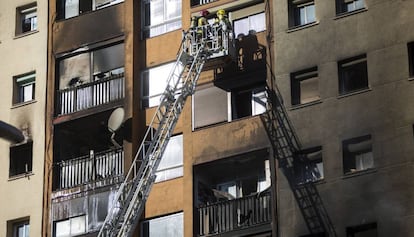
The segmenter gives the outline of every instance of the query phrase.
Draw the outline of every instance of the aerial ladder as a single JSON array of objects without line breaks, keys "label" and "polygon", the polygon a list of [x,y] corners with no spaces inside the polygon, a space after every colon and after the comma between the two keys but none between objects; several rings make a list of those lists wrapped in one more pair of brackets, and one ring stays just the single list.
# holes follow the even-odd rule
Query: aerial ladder
[{"label": "aerial ladder", "polygon": [[293,127],[287,115],[280,92],[277,89],[276,84],[271,87],[266,89],[267,97],[267,110],[261,117],[273,149],[275,157],[278,161],[279,166],[286,178],[292,191],[307,226],[311,234],[315,236],[323,236],[336,237],[337,235],[329,216],[324,206],[321,198],[313,182],[306,180],[302,182],[298,180],[298,167],[303,167],[310,172],[318,174],[319,172],[315,164],[310,162],[301,150],[301,146]]},{"label": "aerial ladder", "polygon": [[168,83],[160,102],[144,136],[143,140],[133,160],[129,170],[119,188],[116,194],[110,210],[98,234],[98,237],[128,237],[132,235],[144,208],[148,196],[156,177],[155,173],[165,150],[168,142],[173,132],[188,96],[193,94],[198,80],[207,59],[224,56],[228,54],[228,45],[229,33],[223,30],[221,25],[204,25],[206,26],[195,27],[186,32],[183,32],[183,37],[176,61],[167,79]]}]

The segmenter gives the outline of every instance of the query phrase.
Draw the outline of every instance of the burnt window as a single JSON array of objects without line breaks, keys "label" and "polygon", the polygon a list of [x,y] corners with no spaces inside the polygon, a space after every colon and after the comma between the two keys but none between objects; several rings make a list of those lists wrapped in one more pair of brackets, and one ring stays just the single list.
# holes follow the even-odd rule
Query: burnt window
[{"label": "burnt window", "polygon": [[16,10],[16,35],[17,35],[29,32],[36,31],[37,29],[37,4],[36,2],[20,7],[19,6]]},{"label": "burnt window", "polygon": [[340,61],[338,62],[339,84],[339,91],[340,95],[368,88],[368,78],[367,61],[366,54],[362,55]]},{"label": "burnt window", "polygon": [[92,11],[101,9],[125,1],[123,0],[58,0],[56,4],[57,6],[58,18],[61,19],[65,19],[73,17]]},{"label": "burnt window", "polygon": [[347,237],[376,237],[378,236],[377,229],[377,223],[370,223],[368,224],[360,225],[346,228]]},{"label": "burnt window", "polygon": [[27,142],[27,143],[16,145],[10,147],[10,160],[9,175],[10,177],[23,174],[27,174],[32,172],[32,163],[33,143],[31,142]]},{"label": "burnt window", "polygon": [[250,116],[258,115],[266,111],[266,99],[265,90],[262,86],[258,88],[250,89],[234,91],[231,92],[231,100],[232,116],[232,120]]},{"label": "burnt window", "polygon": [[336,0],[336,6],[337,14],[341,14],[355,11],[366,8],[365,7],[365,1],[363,0]]},{"label": "burnt window", "polygon": [[409,75],[410,77],[414,77],[414,42],[411,42],[407,44],[408,51],[408,55],[409,71]]},{"label": "burnt window", "polygon": [[30,235],[30,218],[28,217],[23,217],[25,218],[21,218],[13,220],[7,221],[7,237],[29,237]]},{"label": "burnt window", "polygon": [[319,83],[317,67],[307,69],[297,72],[291,74],[291,97],[292,105],[296,105],[303,104],[319,100],[320,99],[319,92]]},{"label": "burnt window", "polygon": [[343,168],[344,174],[346,174],[365,170],[370,169],[374,167],[374,162],[372,144],[372,140],[371,135],[366,135],[364,136],[358,137],[345,140],[342,142],[343,150]]},{"label": "burnt window", "polygon": [[302,156],[303,162],[295,164],[295,171],[297,175],[298,183],[302,183],[313,182],[324,179],[324,173],[322,155],[322,146],[317,146],[319,147],[314,147],[303,150],[296,155]]},{"label": "burnt window", "polygon": [[316,22],[315,9],[315,5],[314,1],[304,0],[288,0],[289,12],[289,27],[295,27],[310,24]]}]

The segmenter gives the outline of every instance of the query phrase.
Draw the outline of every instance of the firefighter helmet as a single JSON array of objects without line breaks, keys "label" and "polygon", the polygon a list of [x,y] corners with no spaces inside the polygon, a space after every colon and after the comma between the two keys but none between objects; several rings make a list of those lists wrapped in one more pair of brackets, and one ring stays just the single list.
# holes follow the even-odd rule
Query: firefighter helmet
[{"label": "firefighter helmet", "polygon": [[221,9],[219,10],[218,10],[216,14],[219,15],[225,15],[226,14],[225,10]]},{"label": "firefighter helmet", "polygon": [[200,15],[205,17],[206,16],[210,13],[209,12],[208,10],[202,10],[200,13]]}]

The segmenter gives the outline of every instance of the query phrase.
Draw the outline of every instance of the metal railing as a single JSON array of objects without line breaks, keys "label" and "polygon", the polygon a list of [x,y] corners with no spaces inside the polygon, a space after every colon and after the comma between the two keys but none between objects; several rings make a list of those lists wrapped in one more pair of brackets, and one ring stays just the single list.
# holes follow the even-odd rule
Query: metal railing
[{"label": "metal railing", "polygon": [[125,94],[124,89],[124,74],[119,74],[104,79],[98,80],[88,83],[83,84],[79,86],[69,88],[57,91],[57,115],[63,115],[72,113],[116,101],[124,98]]},{"label": "metal railing", "polygon": [[264,224],[269,224],[271,221],[271,199],[270,192],[266,192],[237,199],[215,203],[198,208],[199,228],[198,236],[206,236],[224,233],[247,228],[250,228]]},{"label": "metal railing", "polygon": [[102,180],[116,178],[124,175],[124,152],[122,148],[120,149],[103,151],[95,154],[92,150],[89,155],[69,160],[62,161],[55,164],[57,175],[59,176],[57,189],[64,189],[71,188],[93,182]]}]

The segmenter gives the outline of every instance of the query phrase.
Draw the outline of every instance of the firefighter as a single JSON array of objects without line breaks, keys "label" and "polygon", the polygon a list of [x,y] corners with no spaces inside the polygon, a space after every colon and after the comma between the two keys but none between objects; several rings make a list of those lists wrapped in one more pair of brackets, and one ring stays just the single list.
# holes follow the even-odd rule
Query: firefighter
[{"label": "firefighter", "polygon": [[228,18],[224,9],[221,9],[216,12],[217,17],[215,21],[216,24],[220,24],[222,27],[223,31],[228,32],[226,31],[231,31],[232,29],[230,22]]}]

